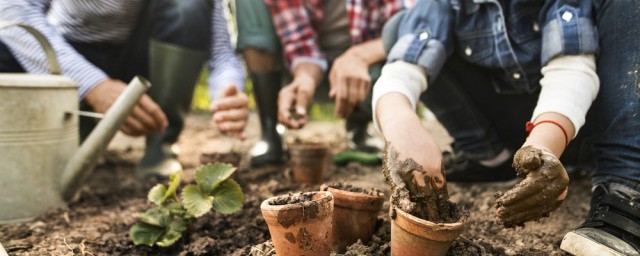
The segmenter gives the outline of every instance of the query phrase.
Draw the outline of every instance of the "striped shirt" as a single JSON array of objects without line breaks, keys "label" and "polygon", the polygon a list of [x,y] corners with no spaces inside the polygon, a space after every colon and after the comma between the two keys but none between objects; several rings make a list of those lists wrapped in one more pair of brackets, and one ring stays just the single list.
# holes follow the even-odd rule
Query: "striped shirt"
[{"label": "striped shirt", "polygon": [[[106,73],[88,61],[71,46],[67,41],[90,43],[107,43],[122,44],[128,39],[138,20],[139,13],[144,7],[145,0],[0,0],[0,16],[2,20],[20,22],[33,26],[46,36],[52,45],[59,59],[63,75],[76,81],[80,84],[79,93],[81,99],[97,84],[109,77]],[[212,0],[214,4],[211,27],[212,31],[212,41],[210,49],[211,54],[207,65],[209,70],[209,90],[213,99],[222,87],[233,84],[242,89],[244,85],[245,75],[242,64],[235,54],[231,45],[228,26],[225,16],[222,0]],[[14,27],[0,30],[0,38],[9,48],[12,53],[28,73],[47,74],[46,56],[35,39],[20,28]]]}]

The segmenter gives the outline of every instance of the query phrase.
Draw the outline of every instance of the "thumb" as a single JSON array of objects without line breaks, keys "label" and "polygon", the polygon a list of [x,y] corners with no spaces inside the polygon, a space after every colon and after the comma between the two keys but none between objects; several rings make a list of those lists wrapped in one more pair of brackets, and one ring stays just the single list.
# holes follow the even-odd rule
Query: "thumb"
[{"label": "thumb", "polygon": [[235,95],[239,92],[238,91],[235,85],[231,84],[233,85],[229,85],[224,88],[223,89],[223,90],[219,92],[218,97],[231,96]]}]

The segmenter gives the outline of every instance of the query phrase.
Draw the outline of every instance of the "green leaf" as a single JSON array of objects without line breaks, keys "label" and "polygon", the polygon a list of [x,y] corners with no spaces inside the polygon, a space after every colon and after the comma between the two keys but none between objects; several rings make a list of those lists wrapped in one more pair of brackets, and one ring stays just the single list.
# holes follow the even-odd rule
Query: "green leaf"
[{"label": "green leaf", "polygon": [[148,210],[139,216],[139,220],[147,224],[162,227],[166,226],[171,216],[169,210],[168,210],[164,208],[157,208],[157,207]]},{"label": "green leaf", "polygon": [[176,172],[172,174],[171,174],[168,188],[165,193],[163,197],[163,201],[169,198],[170,197],[174,196],[180,184],[183,173],[183,172],[179,171],[181,172]]},{"label": "green leaf", "polygon": [[168,247],[172,245],[178,240],[181,238],[182,234],[178,232],[173,231],[169,231],[161,237],[156,244],[161,247]]},{"label": "green leaf", "polygon": [[196,171],[196,183],[200,186],[201,190],[209,194],[223,181],[229,178],[237,169],[231,165],[227,164],[215,163],[217,164],[210,164],[203,166],[199,167]]},{"label": "green leaf", "polygon": [[187,227],[186,222],[182,219],[178,217],[173,220],[168,227],[166,233],[159,240],[156,244],[159,246],[163,247],[167,247],[172,245],[178,240],[182,237],[182,233],[186,231]]},{"label": "green leaf", "polygon": [[139,222],[134,225],[130,230],[130,237],[135,245],[142,245],[151,246],[164,234],[165,230],[164,228],[153,226],[145,223]]},{"label": "green leaf", "polygon": [[163,206],[170,211],[169,212],[173,215],[182,216],[184,215],[186,211],[181,203],[172,200]]},{"label": "green leaf", "polygon": [[240,185],[233,180],[229,179],[223,182],[214,190],[212,194],[214,198],[213,203],[213,208],[218,212],[225,214],[229,214],[234,213],[242,209],[243,198],[243,194]]},{"label": "green leaf", "polygon": [[148,196],[148,200],[153,203],[159,206],[163,203],[165,199],[164,196],[165,195],[167,190],[166,189],[165,185],[161,184],[158,184],[155,186],[149,191]]},{"label": "green leaf", "polygon": [[184,188],[182,193],[183,199],[183,204],[188,213],[196,217],[199,217],[209,212],[212,207],[213,197],[206,194],[201,191],[199,187],[193,185],[189,185]]}]

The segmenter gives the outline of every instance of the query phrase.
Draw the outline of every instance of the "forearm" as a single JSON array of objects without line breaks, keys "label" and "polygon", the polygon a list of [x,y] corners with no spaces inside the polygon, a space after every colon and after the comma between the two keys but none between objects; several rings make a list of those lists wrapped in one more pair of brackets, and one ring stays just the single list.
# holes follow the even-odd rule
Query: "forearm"
[{"label": "forearm", "polygon": [[394,131],[397,131],[397,127],[410,127],[418,125],[421,126],[420,121],[407,97],[403,94],[394,92],[386,94],[379,99],[375,109],[375,113],[383,136],[388,140],[394,136]]},{"label": "forearm", "polygon": [[[531,121],[535,126],[525,144],[539,146],[549,150],[559,157],[570,140],[574,138],[585,121],[585,117],[599,90],[599,80],[595,70],[595,59],[593,55],[581,55],[577,56],[562,56],[550,61],[542,70],[544,77],[541,81],[542,89]],[[552,123],[539,123],[546,120],[557,123],[563,129]],[[563,130],[566,132],[566,138]]]},{"label": "forearm", "polygon": [[313,85],[313,89],[315,89],[323,78],[324,73],[321,67],[315,64],[311,63],[304,62],[299,64],[294,68],[293,73],[293,79],[300,82],[304,84]]},{"label": "forearm", "polygon": [[[559,158],[565,149],[567,138],[572,138],[575,133],[575,128],[571,121],[563,115],[557,113],[550,112],[539,115],[532,123],[537,124],[526,140],[523,146],[534,146],[538,148],[549,150],[554,155]],[[543,120],[552,121],[563,127],[564,131],[555,124],[548,122],[538,123]],[[567,136],[565,138],[565,131]]]},{"label": "forearm", "polygon": [[[61,66],[62,74],[74,80],[79,83],[79,95],[81,100],[95,85],[105,80],[109,77],[101,70],[89,62],[70,45],[69,45],[60,33],[48,22],[45,11],[49,3],[49,0],[40,0],[38,1],[0,1],[0,14],[4,19],[19,22],[32,26],[43,34],[51,44],[57,56]],[[36,41],[33,36],[29,34],[21,28],[14,27],[0,30],[0,37],[3,41],[10,49],[18,61],[28,72],[41,74],[49,72],[45,62],[46,56],[41,47]]]},{"label": "forearm", "polygon": [[386,58],[386,54],[383,43],[381,38],[369,41],[350,47],[344,54],[351,54],[364,62],[369,66],[384,61]]}]

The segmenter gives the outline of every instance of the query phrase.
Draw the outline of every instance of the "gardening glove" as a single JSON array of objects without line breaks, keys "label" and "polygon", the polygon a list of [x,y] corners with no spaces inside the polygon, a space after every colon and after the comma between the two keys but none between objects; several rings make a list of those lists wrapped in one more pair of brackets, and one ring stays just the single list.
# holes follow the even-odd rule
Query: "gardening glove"
[{"label": "gardening glove", "polygon": [[550,212],[558,208],[565,199],[568,191],[569,178],[565,169],[558,159],[548,151],[539,149],[532,146],[527,146],[518,150],[515,155],[513,165],[519,176],[525,178],[504,194],[498,194],[496,202],[496,214],[498,219],[502,222],[505,227],[522,226],[528,221],[536,220],[542,217],[548,217]]}]

